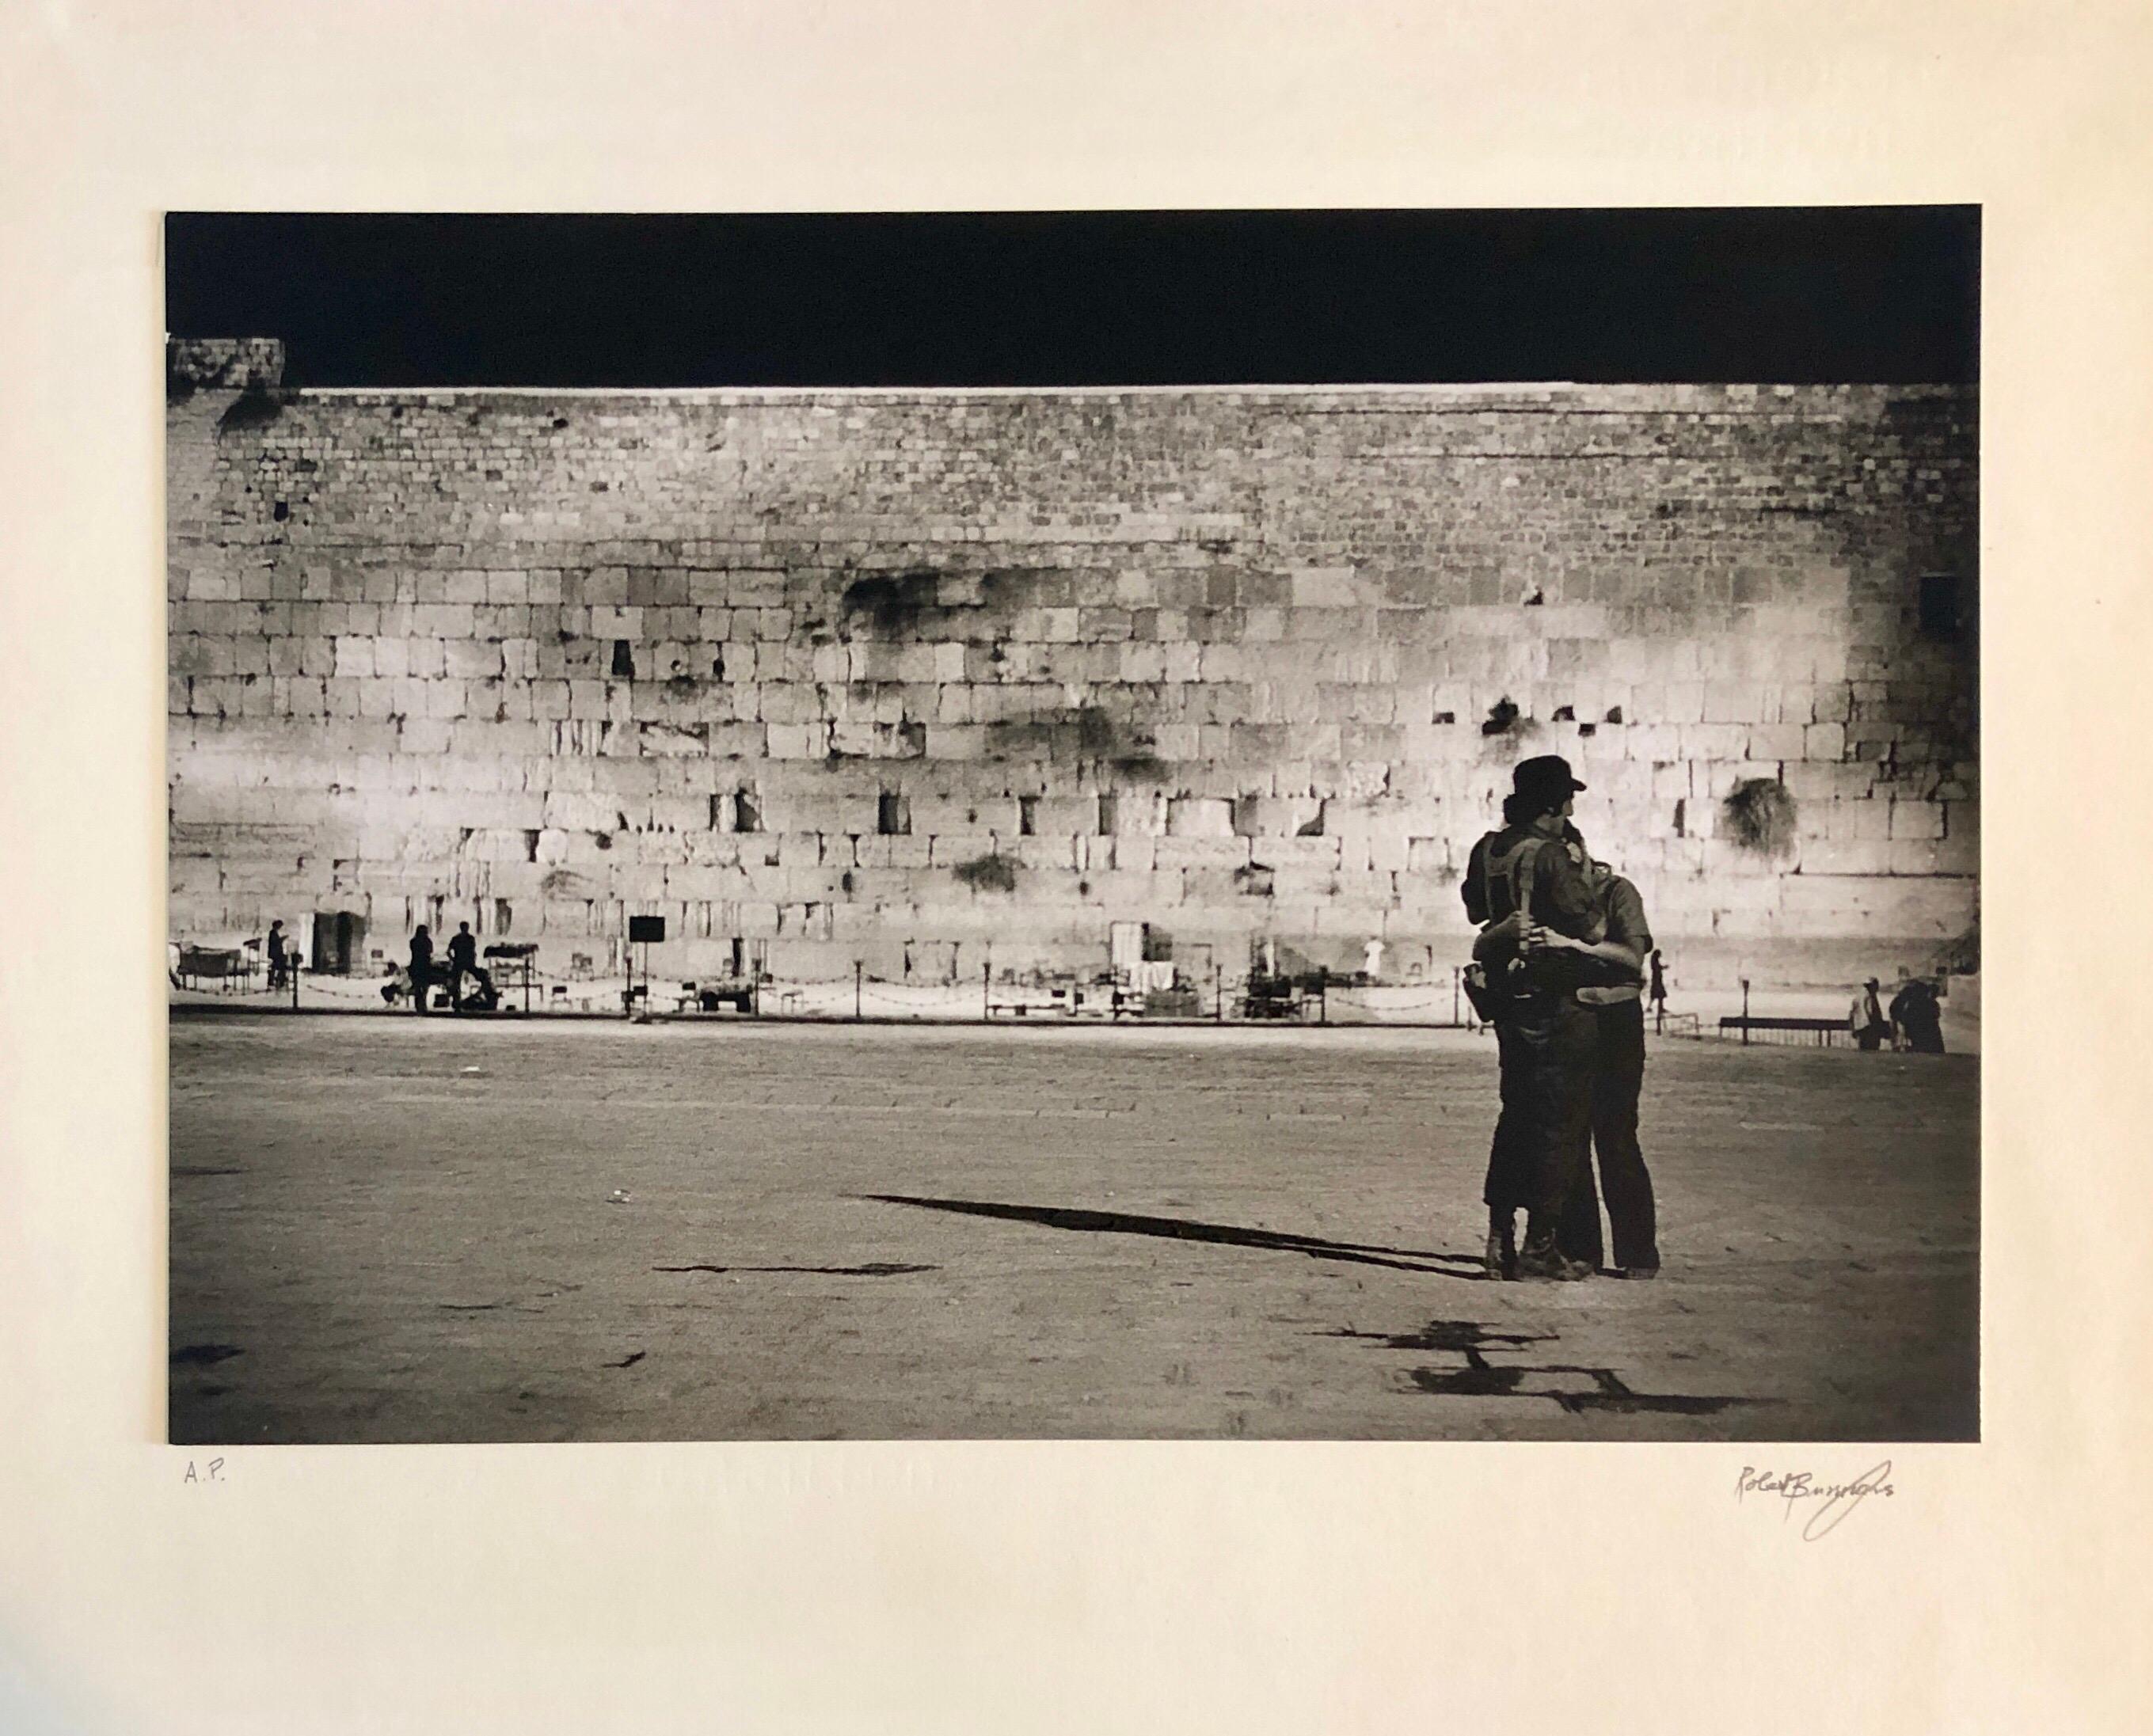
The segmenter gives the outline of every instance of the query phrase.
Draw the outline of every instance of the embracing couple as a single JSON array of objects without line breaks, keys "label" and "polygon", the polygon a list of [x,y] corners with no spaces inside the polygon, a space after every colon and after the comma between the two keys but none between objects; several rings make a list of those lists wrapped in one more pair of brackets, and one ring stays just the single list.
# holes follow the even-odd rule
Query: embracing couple
[{"label": "embracing couple", "polygon": [[[1467,982],[1476,1010],[1495,1028],[1501,1063],[1501,1107],[1483,1195],[1489,1212],[1487,1263],[1489,1277],[1572,1282],[1601,1270],[1601,1187],[1605,1190],[1617,1275],[1641,1279],[1658,1274],[1654,1196],[1636,1135],[1644,1060],[1642,978],[1652,943],[1636,887],[1590,855],[1570,820],[1575,794],[1585,788],[1561,757],[1525,759],[1514,769],[1502,827],[1474,845],[1462,890],[1468,916],[1479,931]],[[1524,1246],[1517,1246],[1515,1217],[1521,1208],[1528,1214]],[[1597,1148],[1601,1185],[1596,1188],[1591,1155]]]}]

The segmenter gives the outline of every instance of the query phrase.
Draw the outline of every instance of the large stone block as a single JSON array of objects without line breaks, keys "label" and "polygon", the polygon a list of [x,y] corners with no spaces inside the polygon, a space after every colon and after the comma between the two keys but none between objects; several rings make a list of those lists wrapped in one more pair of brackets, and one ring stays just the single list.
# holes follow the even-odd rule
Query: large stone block
[{"label": "large stone block", "polygon": [[1946,833],[1946,810],[1942,804],[1902,798],[1891,801],[1887,834],[1892,840],[1931,841],[1942,839]]}]

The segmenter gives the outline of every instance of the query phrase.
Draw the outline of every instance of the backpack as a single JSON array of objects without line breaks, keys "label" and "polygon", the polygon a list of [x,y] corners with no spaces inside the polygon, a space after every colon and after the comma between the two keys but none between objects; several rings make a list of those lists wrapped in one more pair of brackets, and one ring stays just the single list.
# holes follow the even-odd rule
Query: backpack
[{"label": "backpack", "polygon": [[[1553,843],[1574,851],[1578,848],[1572,838],[1526,833],[1499,855],[1491,846],[1504,834],[1489,835],[1468,865],[1465,897],[1468,912],[1484,926],[1517,916],[1528,923],[1537,922],[1574,939],[1597,942],[1606,935],[1604,916],[1588,891],[1586,909],[1575,912],[1562,906],[1535,912],[1534,906],[1535,881],[1544,847]],[[1468,968],[1464,987],[1478,1015],[1490,1021],[1508,1002],[1533,992],[1573,986],[1570,972],[1560,958],[1535,963],[1515,953],[1491,968],[1476,964]]]},{"label": "backpack", "polygon": [[[1531,922],[1533,876],[1540,847],[1550,840],[1529,835],[1499,859],[1491,850],[1480,854],[1477,865],[1481,874],[1476,900],[1468,891],[1468,903],[1476,906],[1491,924],[1517,915]],[[1515,953],[1497,967],[1501,979],[1491,977],[1489,967],[1475,959],[1465,970],[1463,984],[1467,999],[1483,1022],[1493,1023],[1524,985],[1516,980],[1524,966],[1524,960]]]}]

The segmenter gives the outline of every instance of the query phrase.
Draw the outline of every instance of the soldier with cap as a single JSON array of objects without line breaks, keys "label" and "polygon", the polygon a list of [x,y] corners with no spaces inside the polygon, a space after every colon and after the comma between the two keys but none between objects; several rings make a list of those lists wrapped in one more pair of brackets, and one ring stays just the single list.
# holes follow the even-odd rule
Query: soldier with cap
[{"label": "soldier with cap", "polygon": [[[1605,928],[1582,842],[1569,823],[1575,794],[1585,788],[1559,755],[1527,759],[1514,769],[1502,830],[1484,835],[1472,849],[1462,891],[1469,919],[1482,930],[1474,947],[1474,1003],[1496,1028],[1501,1069],[1501,1106],[1484,1194],[1490,1214],[1487,1255],[1490,1276],[1563,1280],[1588,1277],[1593,1267],[1565,1256],[1557,1241],[1565,1206],[1580,1186],[1590,1125],[1592,1071],[1596,1036],[1595,1014],[1575,997],[1585,975],[1577,960],[1600,941]],[[1514,1214],[1521,1206],[1529,1212],[1524,1247],[1515,1248]]]}]

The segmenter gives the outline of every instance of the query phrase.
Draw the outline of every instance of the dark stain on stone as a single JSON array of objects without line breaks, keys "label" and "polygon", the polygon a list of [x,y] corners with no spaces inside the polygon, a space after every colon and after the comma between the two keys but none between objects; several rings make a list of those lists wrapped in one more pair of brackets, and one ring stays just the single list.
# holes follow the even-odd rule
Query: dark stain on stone
[{"label": "dark stain on stone", "polygon": [[171,1353],[170,1360],[174,1364],[190,1366],[211,1366],[244,1353],[241,1347],[212,1343],[180,1347]]},{"label": "dark stain on stone", "polygon": [[1502,698],[1490,708],[1487,719],[1481,726],[1483,734],[1488,736],[1501,735],[1510,730],[1519,717],[1519,708],[1506,696]]},{"label": "dark stain on stone", "polygon": [[1017,884],[1017,869],[1011,859],[994,851],[958,865],[953,870],[955,877],[973,891],[1014,892]]},{"label": "dark stain on stone", "polygon": [[641,1351],[637,1351],[629,1354],[621,1360],[607,1363],[606,1367],[616,1368],[624,1368],[632,1367],[645,1358],[647,1353]]},{"label": "dark stain on stone", "polygon": [[1740,848],[1759,855],[1774,857],[1791,849],[1797,837],[1799,810],[1795,799],[1778,778],[1746,779],[1736,785],[1722,803],[1722,831]]},{"label": "dark stain on stone", "polygon": [[985,743],[990,758],[1044,757],[1056,760],[1091,760],[1104,764],[1138,779],[1157,777],[1163,770],[1152,733],[1133,720],[1121,717],[1097,703],[1038,712],[991,723],[986,727]]},{"label": "dark stain on stone", "polygon": [[868,576],[850,581],[842,593],[841,607],[848,621],[863,623],[877,637],[895,638],[914,632],[930,612],[938,612],[939,576],[931,571]]},{"label": "dark stain on stone", "polygon": [[216,1167],[176,1165],[172,1167],[170,1173],[175,1178],[183,1177],[197,1178],[237,1175],[249,1173],[245,1169],[232,1167]]}]

